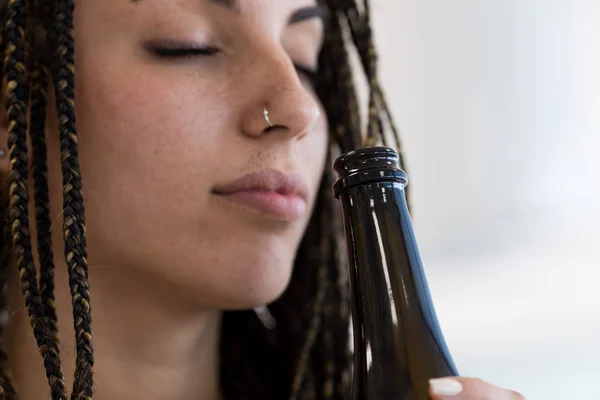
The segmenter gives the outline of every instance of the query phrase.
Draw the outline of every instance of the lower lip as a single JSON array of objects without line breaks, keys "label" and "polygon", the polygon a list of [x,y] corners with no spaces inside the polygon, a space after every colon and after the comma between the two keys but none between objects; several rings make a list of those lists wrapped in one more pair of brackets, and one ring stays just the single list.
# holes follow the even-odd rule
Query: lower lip
[{"label": "lower lip", "polygon": [[305,215],[307,206],[306,201],[300,196],[293,194],[282,194],[271,191],[249,190],[235,192],[224,194],[220,194],[220,196],[239,204],[253,208],[263,213],[272,215],[281,219],[290,220],[295,220],[299,219]]}]

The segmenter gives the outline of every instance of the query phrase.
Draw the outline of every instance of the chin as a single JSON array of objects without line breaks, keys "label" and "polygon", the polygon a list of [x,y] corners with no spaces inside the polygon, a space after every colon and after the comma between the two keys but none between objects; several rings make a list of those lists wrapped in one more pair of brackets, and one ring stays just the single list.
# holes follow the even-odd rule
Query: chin
[{"label": "chin", "polygon": [[278,264],[272,261],[267,263],[249,265],[240,269],[236,268],[236,272],[224,294],[228,300],[220,308],[227,310],[238,310],[256,308],[271,303],[280,297],[287,288],[290,282],[292,270],[293,260],[282,260]]},{"label": "chin", "polygon": [[[189,262],[175,264],[168,274],[163,270],[159,272],[162,283],[169,281],[184,298],[187,304],[195,304],[194,308],[203,309],[215,309],[227,311],[247,310],[269,304],[281,296],[288,286],[291,278],[295,255],[285,252],[265,253],[263,248],[261,253],[251,252],[229,252],[229,254],[220,253],[222,257],[199,260],[190,259]],[[197,268],[190,268],[189,265],[197,265]]]},{"label": "chin", "polygon": [[[255,232],[251,235],[244,235],[244,240],[237,240],[235,244],[230,243],[224,248],[217,249],[212,253],[215,257],[214,270],[210,272],[203,268],[202,275],[213,282],[211,286],[218,290],[214,297],[219,299],[218,309],[233,310],[249,309],[269,304],[281,296],[287,288],[290,282],[299,244],[298,235],[271,234],[267,235]],[[205,252],[202,257],[207,257]]]}]

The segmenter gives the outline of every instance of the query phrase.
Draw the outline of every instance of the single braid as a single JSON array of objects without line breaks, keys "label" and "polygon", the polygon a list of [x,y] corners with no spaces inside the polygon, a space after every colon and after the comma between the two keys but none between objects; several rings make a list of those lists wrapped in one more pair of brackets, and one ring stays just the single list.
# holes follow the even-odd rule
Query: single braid
[{"label": "single braid", "polygon": [[[10,255],[12,246],[10,226],[10,222],[7,213],[3,213],[0,217],[0,238],[2,241],[0,244],[0,338],[3,336],[5,326],[9,318],[8,311],[8,286],[6,276],[8,266],[10,262]],[[15,390],[12,383],[12,378],[2,340],[0,340],[0,400],[11,400],[15,398]],[[0,196],[0,210],[8,210],[8,200],[5,195],[7,191],[3,190]]]},{"label": "single braid", "polygon": [[46,319],[51,337],[55,343],[59,344],[56,312],[54,302],[54,257],[52,249],[50,208],[49,203],[49,194],[47,176],[47,150],[45,134],[48,76],[48,70],[41,64],[36,64],[32,73],[31,86],[31,123],[30,132],[33,155],[33,169],[37,235],[40,266],[40,293]]},{"label": "single braid", "polygon": [[76,344],[76,364],[72,400],[87,400],[93,397],[93,376],[92,371],[94,360],[92,344],[90,299],[88,281],[87,252],[85,238],[84,213],[82,187],[78,156],[78,141],[75,127],[74,96],[74,57],[73,22],[74,0],[59,0],[56,5],[54,32],[56,36],[55,67],[53,71],[60,135],[60,140],[63,181],[63,229],[65,244],[65,253],[69,276],[69,282],[72,298]]},{"label": "single braid", "polygon": [[[4,185],[0,185],[1,190],[0,195],[0,209],[2,212],[0,215],[0,312],[0,400],[11,400],[15,398],[15,390],[13,386],[11,373],[8,367],[7,356],[1,339],[8,319],[8,307],[7,303],[8,291],[6,275],[8,266],[10,262],[12,245],[10,224],[7,193],[4,181]],[[0,40],[0,59],[4,61],[5,45],[5,28],[6,8],[0,8]],[[3,68],[0,68],[0,82],[4,75]]]},{"label": "single braid", "polygon": [[57,344],[48,339],[50,335],[47,328],[37,282],[31,245],[28,211],[27,154],[27,145],[26,140],[27,122],[26,117],[28,97],[26,61],[24,52],[25,46],[26,4],[24,0],[10,0],[7,9],[6,34],[6,50],[5,65],[7,84],[7,100],[6,105],[9,123],[8,130],[8,142],[10,153],[10,171],[9,182],[10,214],[14,247],[23,295],[35,338],[43,358],[53,400],[66,400],[66,391],[61,370]]}]

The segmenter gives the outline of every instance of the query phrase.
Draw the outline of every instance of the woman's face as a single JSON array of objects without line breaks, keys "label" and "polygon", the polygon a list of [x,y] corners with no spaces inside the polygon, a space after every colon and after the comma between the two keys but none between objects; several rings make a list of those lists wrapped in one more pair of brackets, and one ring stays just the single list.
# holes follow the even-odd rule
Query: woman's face
[{"label": "woman's face", "polygon": [[[316,68],[322,39],[322,23],[311,10],[316,6],[312,0],[168,0],[90,0],[78,2],[75,14],[76,41],[76,109],[86,213],[89,260],[91,269],[106,267],[131,270],[178,286],[182,293],[192,293],[205,307],[246,308],[269,302],[282,293],[288,283],[295,254],[307,224],[324,168],[328,138],[326,119],[307,76],[295,67]],[[53,210],[60,209],[60,179],[57,167],[52,174]],[[247,182],[250,187],[231,183],[248,174],[277,171]],[[270,129],[263,113],[265,106],[275,127]],[[58,166],[57,149],[51,162]],[[277,179],[290,173],[289,182]]]}]

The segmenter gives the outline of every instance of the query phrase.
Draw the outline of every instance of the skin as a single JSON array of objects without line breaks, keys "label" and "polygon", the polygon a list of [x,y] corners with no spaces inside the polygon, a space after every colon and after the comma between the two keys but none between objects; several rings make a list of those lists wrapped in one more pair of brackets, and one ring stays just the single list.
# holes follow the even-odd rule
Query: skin
[{"label": "skin", "polygon": [[[76,40],[76,102],[81,168],[84,183],[95,355],[95,399],[218,399],[218,346],[220,310],[253,308],[276,299],[288,285],[296,252],[305,229],[325,165],[328,132],[324,113],[307,78],[294,69],[294,63],[314,69],[322,41],[322,23],[316,18],[289,25],[287,20],[296,10],[315,4],[310,0],[241,0],[236,11],[207,1],[189,0],[140,0],[136,2],[112,0],[91,0],[78,3],[75,16]],[[213,193],[213,188],[265,167],[300,174],[310,189],[305,213],[298,219],[282,218],[230,203]],[[23,400],[46,398],[47,384],[20,293],[11,290],[11,316],[6,335],[13,374]],[[61,356],[67,384],[71,387],[74,358],[72,318],[65,263],[56,256],[56,305],[61,335]],[[53,103],[48,109],[49,182],[52,214],[57,218],[53,232],[54,255],[64,255],[60,230],[61,188],[57,124]],[[214,55],[172,59],[159,58],[149,47],[162,41],[217,47],[220,51]],[[266,105],[277,128],[267,132],[262,110]],[[18,288],[17,277],[13,275],[10,287]],[[474,400],[480,397],[459,397]]]}]

